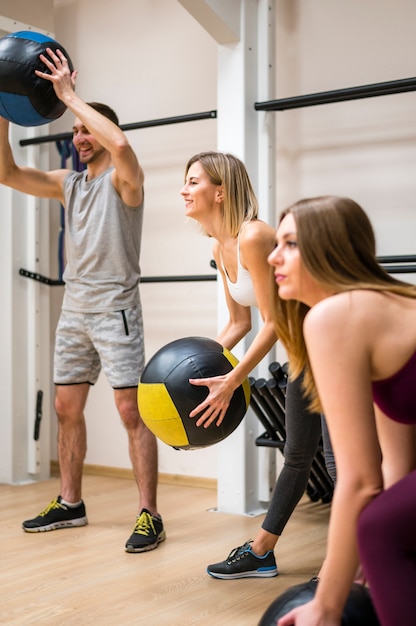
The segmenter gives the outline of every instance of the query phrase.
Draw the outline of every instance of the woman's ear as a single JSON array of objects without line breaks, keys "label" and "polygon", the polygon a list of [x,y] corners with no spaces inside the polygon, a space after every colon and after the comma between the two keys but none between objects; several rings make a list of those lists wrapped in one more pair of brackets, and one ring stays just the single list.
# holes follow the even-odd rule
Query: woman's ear
[{"label": "woman's ear", "polygon": [[223,192],[223,188],[222,187],[218,187],[217,189],[216,196],[216,201],[219,202],[223,202],[224,198]]}]

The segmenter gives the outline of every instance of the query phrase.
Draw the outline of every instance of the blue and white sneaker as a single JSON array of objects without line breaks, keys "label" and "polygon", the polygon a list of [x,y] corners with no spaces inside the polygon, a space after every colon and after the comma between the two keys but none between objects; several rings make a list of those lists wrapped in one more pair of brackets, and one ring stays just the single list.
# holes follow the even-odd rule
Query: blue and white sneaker
[{"label": "blue and white sneaker", "polygon": [[248,541],[243,545],[232,550],[225,561],[207,566],[207,571],[212,577],[222,579],[236,579],[248,577],[255,577],[264,578],[273,577],[278,575],[278,571],[275,559],[274,553],[271,549],[263,556],[259,556],[252,551],[251,546],[252,541]]}]

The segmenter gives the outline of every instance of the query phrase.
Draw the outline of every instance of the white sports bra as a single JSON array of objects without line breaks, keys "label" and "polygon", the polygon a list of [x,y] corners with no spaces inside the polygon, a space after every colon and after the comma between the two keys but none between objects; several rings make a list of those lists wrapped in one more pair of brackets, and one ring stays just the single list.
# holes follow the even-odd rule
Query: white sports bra
[{"label": "white sports bra", "polygon": [[236,282],[232,282],[229,278],[221,256],[221,261],[230,295],[237,303],[243,306],[257,306],[257,303],[251,276],[248,270],[241,265],[240,258],[240,249],[239,240],[240,234],[239,232],[237,243],[237,275]]}]

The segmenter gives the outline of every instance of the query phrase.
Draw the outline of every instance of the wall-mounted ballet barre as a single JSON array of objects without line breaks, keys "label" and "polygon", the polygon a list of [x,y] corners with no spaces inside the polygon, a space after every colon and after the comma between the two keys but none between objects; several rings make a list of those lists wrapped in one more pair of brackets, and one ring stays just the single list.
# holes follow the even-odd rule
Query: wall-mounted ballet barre
[{"label": "wall-mounted ballet barre", "polygon": [[[416,273],[416,255],[400,255],[396,256],[383,256],[376,258],[381,265],[389,274],[406,273]],[[217,281],[217,274],[207,274],[205,275],[188,275],[154,276],[143,276],[140,280],[141,283],[163,283],[186,282],[196,282]],[[62,286],[65,284],[63,280],[52,279],[26,269],[20,268],[18,273],[22,276],[42,283],[51,286]],[[211,267],[215,268],[215,263],[211,260]],[[403,263],[406,265],[393,265],[396,263]]]},{"label": "wall-mounted ballet barre", "polygon": [[[416,255],[402,255],[396,256],[381,256],[377,258],[377,259],[380,264],[387,272],[391,274],[408,273],[416,273]],[[396,263],[404,263],[407,265],[393,265]]]},{"label": "wall-mounted ballet barre", "polygon": [[[216,281],[217,277],[216,274],[209,274],[207,275],[190,275],[164,276],[142,277],[141,276],[140,283],[156,283],[179,282],[197,282]],[[49,286],[62,286],[66,283],[62,280],[56,279],[52,279],[35,272],[32,272],[23,268],[19,268],[19,275],[36,281]]]},{"label": "wall-mounted ballet barre", "polygon": [[[213,110],[209,111],[157,119],[133,123],[119,125],[123,131],[161,126],[193,121],[197,121],[207,119],[215,119],[217,116],[217,111]],[[42,136],[20,140],[19,145],[24,146],[60,141],[71,139],[73,135],[72,132],[67,132],[53,135]]]},{"label": "wall-mounted ballet barre", "polygon": [[282,111],[290,109],[301,108],[319,105],[373,97],[416,91],[416,77],[390,81],[328,91],[260,102],[256,102],[254,105],[255,110],[262,111]]}]

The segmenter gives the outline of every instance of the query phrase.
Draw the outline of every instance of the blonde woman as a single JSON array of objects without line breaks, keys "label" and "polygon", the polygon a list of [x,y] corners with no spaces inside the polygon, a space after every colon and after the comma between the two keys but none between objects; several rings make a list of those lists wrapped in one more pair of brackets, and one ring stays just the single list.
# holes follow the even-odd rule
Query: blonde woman
[{"label": "blonde woman", "polygon": [[[273,272],[267,260],[275,245],[275,229],[258,218],[258,205],[245,165],[235,156],[218,152],[205,152],[194,155],[188,162],[185,171],[185,184],[181,192],[185,201],[186,215],[199,222],[205,234],[213,238],[213,255],[222,280],[230,319],[217,337],[219,343],[230,350],[251,330],[251,307],[258,307],[263,320],[263,324],[237,367],[225,376],[190,380],[193,384],[209,387],[207,398],[189,415],[193,417],[201,413],[196,424],[202,427],[222,421],[234,391],[276,343],[273,313],[277,296],[277,289],[273,279]],[[231,551],[225,560],[208,566],[207,571],[213,577],[223,579],[276,576],[278,572],[274,552],[276,544],[297,503],[305,492],[312,464],[321,436],[321,419],[319,414],[309,413],[300,389],[301,375],[288,385],[286,404],[286,425],[285,464],[276,484],[266,517],[254,540],[245,542]]]}]

